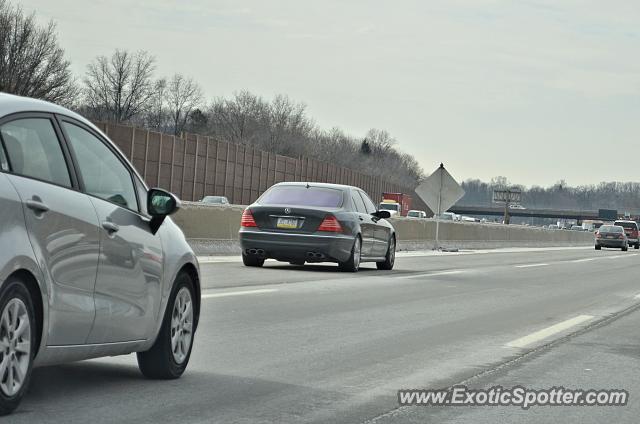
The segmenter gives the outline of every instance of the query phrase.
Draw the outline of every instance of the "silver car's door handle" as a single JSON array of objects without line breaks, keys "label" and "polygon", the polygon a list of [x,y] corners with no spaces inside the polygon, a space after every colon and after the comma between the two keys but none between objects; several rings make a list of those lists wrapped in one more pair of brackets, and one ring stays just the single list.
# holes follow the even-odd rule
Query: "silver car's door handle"
[{"label": "silver car's door handle", "polygon": [[113,222],[106,221],[102,223],[102,227],[110,234],[112,234],[118,231],[119,231],[119,226],[113,223]]},{"label": "silver car's door handle", "polygon": [[27,200],[25,203],[28,208],[31,209],[37,213],[41,213],[48,212],[50,208],[40,201],[31,199],[32,200]]}]

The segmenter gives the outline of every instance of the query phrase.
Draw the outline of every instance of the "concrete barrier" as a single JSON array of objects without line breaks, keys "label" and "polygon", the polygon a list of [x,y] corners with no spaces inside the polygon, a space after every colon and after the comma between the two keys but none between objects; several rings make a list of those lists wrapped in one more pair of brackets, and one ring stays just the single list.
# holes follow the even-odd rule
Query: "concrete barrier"
[{"label": "concrete barrier", "polygon": [[[554,230],[514,225],[487,224],[445,221],[440,223],[440,244],[444,247],[467,248],[533,247],[589,245],[593,243],[593,233],[586,232]],[[184,201],[183,208],[172,218],[182,229],[186,237],[196,253],[202,255],[232,253],[239,253],[238,232],[243,206],[218,206]],[[397,231],[399,250],[431,249],[434,245],[436,224],[434,220],[424,219],[393,218],[389,220]]]}]

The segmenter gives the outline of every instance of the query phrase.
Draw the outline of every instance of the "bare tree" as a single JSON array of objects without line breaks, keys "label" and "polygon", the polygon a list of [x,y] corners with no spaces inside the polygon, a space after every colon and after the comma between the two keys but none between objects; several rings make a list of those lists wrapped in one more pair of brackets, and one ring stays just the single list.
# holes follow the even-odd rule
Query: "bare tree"
[{"label": "bare tree", "polygon": [[88,66],[85,78],[85,98],[88,108],[93,111],[94,116],[101,119],[108,119],[118,122],[128,121],[137,116],[148,109],[150,99],[153,93],[152,75],[155,68],[155,58],[146,52],[142,51],[133,54],[125,50],[116,50],[110,58],[99,56]]},{"label": "bare tree", "polygon": [[165,78],[161,78],[154,83],[152,93],[149,100],[149,105],[145,121],[148,128],[158,131],[166,131],[168,111],[166,106],[167,102],[167,81]]},{"label": "bare tree", "polygon": [[179,135],[185,128],[187,121],[193,110],[199,106],[202,101],[202,90],[198,84],[191,78],[187,78],[180,74],[175,74],[168,83],[167,90],[168,107],[174,134]]},{"label": "bare tree", "polygon": [[37,26],[34,14],[26,15],[19,6],[14,8],[10,3],[4,0],[0,0],[0,91],[20,95],[32,97],[66,105],[70,105],[77,99],[78,91],[70,69],[70,62],[64,59],[64,50],[59,46],[55,29],[55,24],[51,22],[44,26]]}]

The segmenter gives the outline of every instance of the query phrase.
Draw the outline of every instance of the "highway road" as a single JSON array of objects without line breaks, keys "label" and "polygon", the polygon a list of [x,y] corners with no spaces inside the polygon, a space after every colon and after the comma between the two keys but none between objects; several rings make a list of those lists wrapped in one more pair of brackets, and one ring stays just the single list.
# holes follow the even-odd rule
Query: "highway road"
[{"label": "highway road", "polygon": [[628,388],[632,399],[640,388],[636,378],[640,363],[640,335],[635,331],[640,323],[639,251],[595,251],[591,248],[562,248],[554,249],[525,249],[433,254],[428,252],[400,255],[394,271],[379,271],[369,263],[358,274],[344,274],[331,265],[297,267],[268,261],[263,269],[245,269],[237,258],[210,258],[202,263],[203,305],[191,363],[183,378],[173,381],[146,381],[138,372],[134,355],[94,360],[35,370],[30,391],[15,415],[1,419],[3,423],[63,422],[68,423],[180,423],[329,422],[348,423],[383,422],[545,422],[599,419],[593,422],[636,422],[640,412],[637,401],[622,407],[560,407],[523,410],[516,407],[398,407],[397,390],[405,388],[439,388],[465,382],[476,387],[523,384],[537,388],[557,385],[602,388]]}]

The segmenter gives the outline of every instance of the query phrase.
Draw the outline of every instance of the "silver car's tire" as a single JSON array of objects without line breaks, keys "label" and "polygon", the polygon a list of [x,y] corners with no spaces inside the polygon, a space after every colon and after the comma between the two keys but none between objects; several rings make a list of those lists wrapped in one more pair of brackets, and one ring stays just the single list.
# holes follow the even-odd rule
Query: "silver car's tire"
[{"label": "silver car's tire", "polygon": [[0,291],[0,415],[7,415],[16,409],[27,390],[31,375],[34,353],[36,349],[36,333],[34,309],[29,291],[23,282],[17,279],[13,279],[6,282]]},{"label": "silver car's tire", "polygon": [[137,353],[138,363],[140,370],[145,377],[153,379],[172,379],[179,378],[185,370],[189,361],[194,338],[196,319],[194,288],[193,280],[187,273],[180,273],[173,288],[158,337],[149,351]]},{"label": "silver car's tire", "polygon": [[361,258],[361,252],[362,242],[360,236],[356,236],[352,249],[351,254],[348,260],[344,262],[340,262],[339,266],[341,270],[349,272],[358,272],[360,264]]}]

